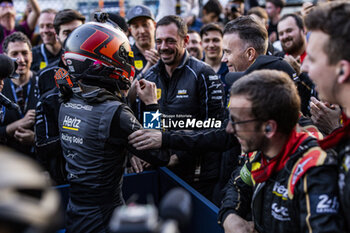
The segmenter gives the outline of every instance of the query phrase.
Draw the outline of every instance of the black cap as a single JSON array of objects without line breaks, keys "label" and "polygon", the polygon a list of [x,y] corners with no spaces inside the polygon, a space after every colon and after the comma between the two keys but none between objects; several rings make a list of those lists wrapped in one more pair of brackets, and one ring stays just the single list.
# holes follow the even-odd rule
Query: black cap
[{"label": "black cap", "polygon": [[294,81],[297,77],[297,74],[295,70],[281,57],[272,56],[268,55],[260,55],[256,60],[246,71],[242,72],[230,72],[226,74],[225,79],[226,83],[230,86],[237,80],[243,76],[250,73],[255,70],[268,69],[283,71],[286,72]]},{"label": "black cap", "polygon": [[128,25],[134,19],[140,17],[146,17],[151,19],[154,20],[154,16],[150,9],[147,7],[143,5],[136,5],[128,11],[126,17]]}]

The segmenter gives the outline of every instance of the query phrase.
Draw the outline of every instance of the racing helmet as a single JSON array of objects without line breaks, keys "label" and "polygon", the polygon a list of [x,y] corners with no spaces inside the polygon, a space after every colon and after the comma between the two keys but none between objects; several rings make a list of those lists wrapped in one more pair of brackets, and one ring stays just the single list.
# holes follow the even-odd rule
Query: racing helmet
[{"label": "racing helmet", "polygon": [[60,206],[60,196],[51,186],[48,178],[35,162],[24,156],[19,155],[15,152],[5,147],[0,147],[0,232],[2,228],[10,229],[15,232],[29,232],[38,233],[55,232],[61,223],[62,219],[62,214]]},{"label": "racing helmet", "polygon": [[94,80],[100,82],[106,83],[108,85],[116,81],[120,89],[124,90],[129,88],[132,82],[135,72],[133,54],[127,37],[124,32],[122,32],[120,28],[115,28],[110,25],[96,22],[91,22],[82,25],[77,28],[70,34],[65,43],[65,53],[64,57],[69,69],[69,73],[78,78]]}]

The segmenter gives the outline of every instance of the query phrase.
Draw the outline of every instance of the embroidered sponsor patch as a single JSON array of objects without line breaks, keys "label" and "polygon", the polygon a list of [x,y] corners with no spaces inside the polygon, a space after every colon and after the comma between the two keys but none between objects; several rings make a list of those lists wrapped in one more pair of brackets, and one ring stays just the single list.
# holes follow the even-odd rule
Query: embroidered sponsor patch
[{"label": "embroidered sponsor patch", "polygon": [[294,190],[295,186],[299,180],[307,171],[309,169],[313,167],[318,166],[323,164],[326,157],[327,156],[325,152],[318,147],[314,147],[307,151],[302,158],[300,158],[294,166],[288,181],[288,195],[291,200],[294,194]]},{"label": "embroidered sponsor patch", "polygon": [[176,96],[176,98],[187,98],[190,96],[187,94],[187,90],[185,89],[180,89],[182,90],[178,90],[178,92]]},{"label": "embroidered sponsor patch", "polygon": [[160,88],[157,88],[157,100],[160,100],[161,98],[161,93],[162,93]]},{"label": "embroidered sponsor patch", "polygon": [[350,168],[350,155],[346,155],[343,160],[342,165],[346,173],[347,172],[348,172]]},{"label": "embroidered sponsor patch", "polygon": [[317,194],[319,195],[314,194],[312,195],[310,195],[310,200],[311,214],[336,214],[338,213],[339,205],[338,197],[334,195],[328,194]]},{"label": "embroidered sponsor patch", "polygon": [[253,186],[252,178],[251,177],[251,173],[247,167],[247,166],[245,163],[244,165],[241,169],[240,172],[240,176],[243,181],[244,182],[250,186]]},{"label": "embroidered sponsor patch", "polygon": [[42,61],[41,60],[39,68],[42,69],[46,67],[47,66],[46,62]]},{"label": "embroidered sponsor patch", "polygon": [[275,195],[282,198],[283,200],[287,200],[288,198],[288,189],[284,186],[278,182],[275,182],[274,186],[272,191],[274,195]]},{"label": "embroidered sponsor patch", "polygon": [[210,81],[219,80],[219,76],[217,75],[212,75],[208,76]]},{"label": "embroidered sponsor patch", "polygon": [[280,221],[290,221],[291,219],[289,215],[289,212],[287,207],[280,205],[277,203],[273,203],[271,207],[271,215],[276,219]]},{"label": "embroidered sponsor patch", "polygon": [[143,66],[143,61],[141,60],[136,60],[134,61],[135,67],[137,70],[141,70],[142,69],[144,65]]},{"label": "embroidered sponsor patch", "polygon": [[63,124],[62,128],[75,131],[79,131],[80,127],[81,120],[75,117],[73,118],[69,116],[66,115],[64,118]]}]

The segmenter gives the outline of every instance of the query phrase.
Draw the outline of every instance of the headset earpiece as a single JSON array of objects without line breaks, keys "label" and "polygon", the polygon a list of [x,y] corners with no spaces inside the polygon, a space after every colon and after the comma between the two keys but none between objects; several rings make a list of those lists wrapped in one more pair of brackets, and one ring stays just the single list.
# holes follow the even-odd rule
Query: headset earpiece
[{"label": "headset earpiece", "polygon": [[265,128],[265,132],[268,133],[272,131],[270,130],[272,130],[270,125],[267,125]]}]

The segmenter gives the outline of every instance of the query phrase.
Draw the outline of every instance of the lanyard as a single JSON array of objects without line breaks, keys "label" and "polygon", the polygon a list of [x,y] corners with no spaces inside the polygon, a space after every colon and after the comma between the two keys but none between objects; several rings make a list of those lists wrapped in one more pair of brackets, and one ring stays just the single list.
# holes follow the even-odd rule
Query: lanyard
[{"label": "lanyard", "polygon": [[[25,103],[23,111],[25,112],[28,104],[28,102],[31,86],[31,80],[29,80],[27,88],[27,95],[25,101]],[[17,95],[15,90],[15,86],[12,81],[11,79],[10,85],[11,83],[11,87],[13,94],[15,102],[18,103],[17,101],[18,101]],[[19,110],[21,117],[24,117],[24,115],[21,109]]]},{"label": "lanyard", "polygon": [[2,106],[2,109],[0,113],[0,121],[3,125],[4,122],[5,114],[6,109],[5,106]]},{"label": "lanyard", "polygon": [[44,45],[45,44],[41,44],[41,52],[43,57],[46,64],[47,66],[49,64],[47,56],[45,52]]}]

